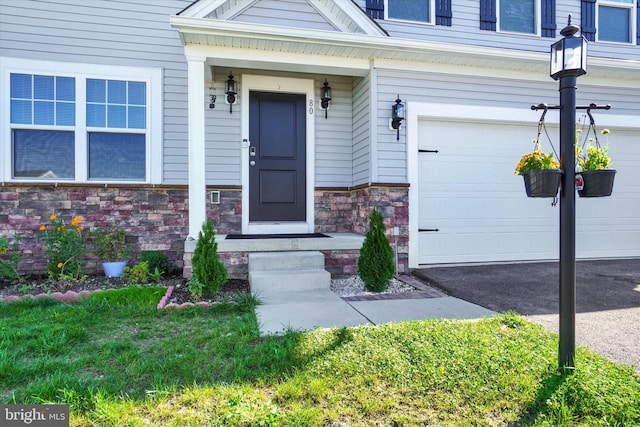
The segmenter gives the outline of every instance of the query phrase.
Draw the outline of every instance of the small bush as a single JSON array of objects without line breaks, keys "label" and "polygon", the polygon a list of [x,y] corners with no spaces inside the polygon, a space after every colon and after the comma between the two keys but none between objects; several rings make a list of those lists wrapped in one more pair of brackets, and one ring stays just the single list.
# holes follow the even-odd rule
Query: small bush
[{"label": "small bush", "polygon": [[21,260],[20,247],[20,242],[22,238],[21,234],[16,234],[12,242],[5,236],[0,237],[0,281],[7,280],[12,283],[21,283],[24,279],[19,270],[19,265]]},{"label": "small bush", "polygon": [[192,289],[202,287],[202,292],[201,296],[208,297],[214,297],[220,288],[227,280],[227,271],[222,262],[217,251],[217,244],[215,241],[215,232],[213,228],[213,221],[207,220],[199,234],[198,239],[192,260],[192,280],[193,284],[190,283],[189,288]]},{"label": "small bush", "polygon": [[140,258],[140,262],[148,262],[149,271],[153,272],[157,269],[161,273],[166,273],[170,272],[170,267],[169,260],[166,254],[160,251],[142,251]]},{"label": "small bush", "polygon": [[139,263],[132,267],[124,267],[123,278],[131,284],[144,284],[148,283],[149,271],[148,262],[144,261]]},{"label": "small bush", "polygon": [[43,224],[38,228],[41,233],[41,238],[44,243],[44,252],[47,257],[47,272],[49,276],[55,279],[62,277],[77,279],[83,276],[83,259],[86,249],[85,235],[83,233],[84,228],[81,217],[74,217],[68,226],[63,220],[58,219],[55,214],[51,214],[49,218],[49,224]]},{"label": "small bush", "polygon": [[369,217],[369,230],[366,235],[360,253],[358,260],[358,274],[365,284],[365,287],[372,292],[379,292],[383,291],[388,287],[389,283],[395,272],[394,254],[388,240],[385,235],[386,228],[383,221],[383,217],[378,210],[374,208]]}]

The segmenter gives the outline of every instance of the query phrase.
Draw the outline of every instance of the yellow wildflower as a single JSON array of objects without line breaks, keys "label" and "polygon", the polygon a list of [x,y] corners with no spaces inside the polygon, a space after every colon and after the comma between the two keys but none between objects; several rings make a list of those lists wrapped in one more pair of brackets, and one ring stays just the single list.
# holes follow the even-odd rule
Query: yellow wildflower
[{"label": "yellow wildflower", "polygon": [[62,268],[63,267],[63,263],[61,262],[60,261],[57,265],[58,268]]},{"label": "yellow wildflower", "polygon": [[82,221],[82,218],[80,217],[74,217],[71,222],[71,225],[75,227],[76,226]]},{"label": "yellow wildflower", "polygon": [[57,216],[55,214],[51,214],[49,218],[49,219],[53,221],[54,220],[56,220]]},{"label": "yellow wildflower", "polygon": [[84,230],[85,227],[83,226],[79,226],[76,228],[80,231]]},{"label": "yellow wildflower", "polygon": [[2,247],[1,249],[0,247],[0,254],[5,254],[7,252],[7,248],[6,247]]},{"label": "yellow wildflower", "polygon": [[46,226],[44,224],[40,226],[39,229],[40,231],[44,231],[46,230]]}]

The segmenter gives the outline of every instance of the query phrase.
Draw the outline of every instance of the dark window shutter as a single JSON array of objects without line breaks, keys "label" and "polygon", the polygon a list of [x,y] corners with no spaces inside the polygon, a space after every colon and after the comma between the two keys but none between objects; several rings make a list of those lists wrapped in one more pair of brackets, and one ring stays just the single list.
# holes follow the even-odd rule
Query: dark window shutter
[{"label": "dark window shutter", "polygon": [[640,45],[640,1],[638,1],[637,4],[637,14],[636,23],[637,35],[636,33],[637,40],[636,44]]},{"label": "dark window shutter", "polygon": [[556,35],[556,0],[542,0],[541,7],[542,23],[541,21],[542,29],[542,37],[550,37],[554,38]]},{"label": "dark window shutter", "polygon": [[496,0],[480,0],[480,29],[483,30],[496,31]]},{"label": "dark window shutter", "polygon": [[452,24],[451,0],[436,0],[436,25],[451,26]]},{"label": "dark window shutter", "polygon": [[366,0],[366,11],[370,18],[375,19],[384,19],[384,0]]},{"label": "dark window shutter", "polygon": [[591,41],[595,41],[596,27],[595,19],[596,9],[596,0],[581,0],[581,33],[587,40]]}]

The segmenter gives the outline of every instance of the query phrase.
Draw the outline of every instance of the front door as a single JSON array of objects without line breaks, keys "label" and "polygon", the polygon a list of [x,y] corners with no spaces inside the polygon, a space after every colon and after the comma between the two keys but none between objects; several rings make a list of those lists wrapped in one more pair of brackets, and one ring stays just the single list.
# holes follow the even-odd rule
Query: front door
[{"label": "front door", "polygon": [[306,124],[305,95],[269,92],[250,91],[249,108],[249,222],[264,222],[279,223],[288,221],[295,222],[306,221]]}]

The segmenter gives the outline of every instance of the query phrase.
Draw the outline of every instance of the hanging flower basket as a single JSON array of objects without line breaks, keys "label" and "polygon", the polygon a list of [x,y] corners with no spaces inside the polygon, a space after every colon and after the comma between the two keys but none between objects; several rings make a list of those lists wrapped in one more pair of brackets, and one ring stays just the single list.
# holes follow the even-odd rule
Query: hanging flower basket
[{"label": "hanging flower basket", "polygon": [[606,197],[611,196],[613,187],[616,170],[610,169],[606,169],[602,170],[592,170],[579,172],[583,179],[583,188],[577,191],[580,197]]},{"label": "hanging flower basket", "polygon": [[552,198],[557,196],[559,186],[562,174],[562,170],[558,169],[549,169],[545,170],[531,170],[523,173],[524,183],[527,197],[548,198]]}]

